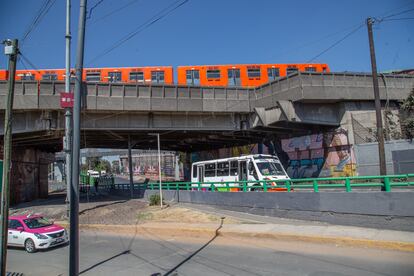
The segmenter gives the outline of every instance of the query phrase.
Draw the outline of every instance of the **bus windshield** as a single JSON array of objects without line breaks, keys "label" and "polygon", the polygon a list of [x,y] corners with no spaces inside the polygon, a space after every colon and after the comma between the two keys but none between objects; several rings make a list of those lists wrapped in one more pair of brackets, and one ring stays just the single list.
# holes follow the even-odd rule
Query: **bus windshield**
[{"label": "bus windshield", "polygon": [[285,175],[285,173],[280,163],[264,161],[260,162],[258,162],[256,163],[258,168],[260,172],[263,176],[276,175]]}]

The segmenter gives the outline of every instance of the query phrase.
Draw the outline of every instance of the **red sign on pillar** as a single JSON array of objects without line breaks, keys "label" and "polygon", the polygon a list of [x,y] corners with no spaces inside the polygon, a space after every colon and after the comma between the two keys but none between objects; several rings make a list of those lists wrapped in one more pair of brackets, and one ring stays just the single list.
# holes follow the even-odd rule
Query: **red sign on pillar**
[{"label": "red sign on pillar", "polygon": [[74,100],[74,95],[73,93],[61,92],[60,95],[60,104],[61,108],[73,108]]}]

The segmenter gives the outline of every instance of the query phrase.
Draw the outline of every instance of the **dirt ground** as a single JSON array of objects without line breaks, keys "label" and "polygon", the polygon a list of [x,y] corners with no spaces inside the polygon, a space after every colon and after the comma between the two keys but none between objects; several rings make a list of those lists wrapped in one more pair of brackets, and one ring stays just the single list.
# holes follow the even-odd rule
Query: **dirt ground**
[{"label": "dirt ground", "polygon": [[[149,222],[169,222],[192,223],[209,223],[220,222],[220,217],[192,209],[181,207],[172,203],[167,203],[161,211],[160,206],[149,206],[148,202],[144,199],[124,199],[126,198],[111,195],[99,196],[89,197],[91,198],[81,197],[79,208],[79,224],[101,224],[124,225],[131,225]],[[59,193],[51,194],[48,199],[34,201],[17,205],[10,208],[10,215],[24,214],[28,213],[35,214],[41,214],[50,219],[57,221],[67,221],[67,206],[65,203],[65,194]],[[235,219],[228,218],[225,223],[240,223]]]}]

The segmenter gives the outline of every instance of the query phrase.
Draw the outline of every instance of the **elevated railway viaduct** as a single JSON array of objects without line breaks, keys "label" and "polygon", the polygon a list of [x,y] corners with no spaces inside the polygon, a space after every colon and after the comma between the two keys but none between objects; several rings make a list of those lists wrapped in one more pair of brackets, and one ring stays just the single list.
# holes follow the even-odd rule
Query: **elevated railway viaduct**
[{"label": "elevated railway viaduct", "polygon": [[[298,73],[255,88],[182,86],[178,85],[149,85],[113,83],[85,83],[84,88],[81,124],[82,146],[90,148],[127,148],[129,136],[134,142],[134,148],[151,149],[157,148],[155,137],[148,136],[148,132],[160,132],[163,149],[189,152],[257,143],[271,140],[276,142],[282,138],[291,137],[343,128],[347,130],[351,145],[355,140],[351,119],[353,115],[363,112],[371,114],[362,118],[370,123],[375,119],[372,82],[371,74],[351,73]],[[47,81],[25,81],[16,83],[13,113],[13,133],[14,159],[35,163],[49,162],[54,158],[47,154],[62,150],[62,138],[64,134],[64,111],[60,106],[60,92],[64,92],[64,83]],[[398,114],[398,103],[406,97],[414,86],[414,77],[406,75],[381,75],[380,80],[380,94],[383,106],[393,113]],[[3,81],[0,84],[0,137],[4,135],[4,113],[7,89],[7,83]],[[45,168],[37,176],[44,181]],[[45,185],[36,183],[39,187]]]}]

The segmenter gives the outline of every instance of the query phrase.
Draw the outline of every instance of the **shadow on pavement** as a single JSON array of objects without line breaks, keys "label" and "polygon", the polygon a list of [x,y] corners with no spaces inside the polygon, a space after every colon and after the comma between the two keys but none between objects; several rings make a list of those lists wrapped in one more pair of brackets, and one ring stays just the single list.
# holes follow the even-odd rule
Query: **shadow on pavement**
[{"label": "shadow on pavement", "polygon": [[162,275],[166,276],[169,275],[173,276],[178,274],[174,271],[184,264],[189,261],[201,251],[205,248],[216,239],[219,235],[219,230],[222,228],[225,217],[222,217],[219,227],[215,230],[215,234],[210,240],[197,250],[189,255],[185,259],[175,266],[168,271],[164,268],[140,256],[136,254],[131,251],[131,247],[133,243],[136,238],[138,231],[137,226],[138,228],[138,220],[135,226],[135,233],[128,245],[127,249],[119,253],[101,261],[79,272],[79,274],[83,274],[107,262],[124,255],[128,255],[132,256],[136,258],[160,269],[167,272],[164,274],[157,272],[150,275],[155,276]]},{"label": "shadow on pavement", "polygon": [[[215,234],[212,239],[211,239],[205,244],[197,250],[191,254],[186,258],[174,267],[165,273],[164,276],[166,276],[170,275],[175,272],[175,270],[190,260],[201,251],[217,238],[219,234],[219,230],[222,228],[225,217],[221,217],[221,222],[219,226],[215,231]],[[155,275],[159,275],[157,274],[152,274]]]}]

